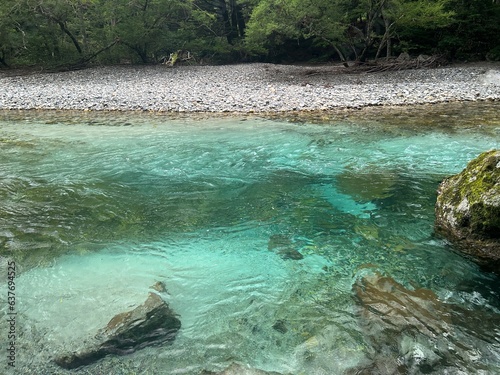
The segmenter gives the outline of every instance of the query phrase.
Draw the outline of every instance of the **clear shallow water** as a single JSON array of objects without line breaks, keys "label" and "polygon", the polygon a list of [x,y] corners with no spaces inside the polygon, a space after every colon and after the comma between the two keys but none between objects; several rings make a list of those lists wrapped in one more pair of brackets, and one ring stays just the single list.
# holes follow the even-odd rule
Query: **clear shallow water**
[{"label": "clear shallow water", "polygon": [[[169,305],[179,314],[183,326],[172,346],[145,349],[127,357],[110,357],[82,371],[89,373],[199,374],[202,370],[220,371],[234,361],[255,368],[289,374],[396,373],[498,373],[500,369],[500,309],[497,279],[453,252],[442,239],[433,237],[435,191],[442,178],[459,171],[480,152],[500,146],[500,121],[495,116],[482,116],[492,109],[472,106],[437,115],[432,122],[421,113],[363,119],[352,117],[321,123],[246,118],[204,119],[173,119],[151,116],[124,116],[10,115],[0,122],[0,251],[5,258],[14,256],[21,272],[17,279],[19,321],[18,368],[27,373],[66,373],[49,363],[54,354],[74,350],[119,312],[126,311],[143,302],[155,281],[166,282]],[[385,323],[372,314],[368,300],[384,293],[383,287],[370,295],[357,288],[364,278],[384,275],[397,285],[398,298],[412,314],[389,313]]]}]

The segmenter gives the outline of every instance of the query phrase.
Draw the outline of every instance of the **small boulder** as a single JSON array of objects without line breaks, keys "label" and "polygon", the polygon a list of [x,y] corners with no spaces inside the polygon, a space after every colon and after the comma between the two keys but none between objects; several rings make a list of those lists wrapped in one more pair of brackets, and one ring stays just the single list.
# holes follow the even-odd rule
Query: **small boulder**
[{"label": "small boulder", "polygon": [[410,55],[406,52],[404,52],[400,54],[397,59],[399,61],[407,61],[411,60],[411,59]]},{"label": "small boulder", "polygon": [[[83,349],[77,352],[61,356],[54,360],[62,368],[71,369],[90,364],[110,354],[126,355],[148,346],[169,342],[174,340],[181,323],[176,314],[171,310],[167,304],[158,294],[150,292],[148,297],[143,304],[130,311],[115,315],[104,328],[100,330],[91,342]],[[158,283],[153,286],[153,290],[159,288]]]},{"label": "small boulder", "polygon": [[474,260],[489,271],[500,273],[500,150],[494,150],[483,153],[469,163],[465,169],[460,173],[445,179],[439,186],[437,201],[435,209],[436,219],[435,225],[436,231],[444,236],[457,246],[458,250]]}]

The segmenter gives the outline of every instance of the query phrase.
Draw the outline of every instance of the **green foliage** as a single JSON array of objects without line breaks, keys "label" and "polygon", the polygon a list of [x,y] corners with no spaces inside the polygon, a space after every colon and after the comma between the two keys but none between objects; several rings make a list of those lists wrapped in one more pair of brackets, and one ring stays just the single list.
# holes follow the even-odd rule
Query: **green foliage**
[{"label": "green foliage", "polygon": [[95,62],[104,64],[125,63],[156,63],[178,50],[189,50],[198,60],[223,63],[246,60],[251,56],[271,60],[282,54],[300,56],[310,60],[320,56],[337,56],[342,60],[353,59],[362,61],[404,50],[415,53],[442,53],[454,58],[478,58],[499,59],[500,39],[492,36],[500,35],[500,2],[486,0],[221,0],[4,0],[0,9],[0,67],[34,65],[57,67]]},{"label": "green foliage", "polygon": [[399,1],[392,12],[392,16],[399,23],[400,27],[418,27],[426,29],[433,29],[448,26],[452,21],[455,12],[446,9],[446,7],[448,0],[420,0],[418,1]]},{"label": "green foliage", "polygon": [[446,52],[438,48],[436,41],[440,40],[443,34],[443,30],[454,22],[455,13],[448,8],[448,0],[431,1],[425,0],[409,1],[400,2],[398,8],[398,13],[392,13],[391,18],[393,21],[393,30],[391,30],[391,37],[399,39],[395,47],[395,51],[412,53],[416,55],[421,54],[444,54]]},{"label": "green foliage", "polygon": [[449,8],[455,12],[454,22],[448,27],[439,45],[442,48],[447,50],[452,57],[460,59],[484,59],[489,52],[493,50],[493,57],[495,49],[500,47],[500,13],[500,2],[487,0],[449,0]]},{"label": "green foliage", "polygon": [[283,43],[288,39],[311,38],[316,38],[320,44],[332,47],[345,40],[345,31],[347,26],[343,21],[343,5],[341,0],[328,1],[320,0],[263,0],[254,8],[247,26],[246,35],[246,43],[249,50],[254,53],[263,53],[268,49]]},{"label": "green foliage", "polygon": [[433,29],[445,27],[452,21],[453,13],[445,8],[447,0],[432,1],[428,0],[360,0],[356,1],[338,0],[293,0],[289,1],[281,0],[261,0],[255,8],[248,23],[246,42],[250,50],[256,53],[260,53],[273,48],[289,39],[295,38],[314,39],[316,43],[334,49],[343,61],[345,54],[351,51],[357,60],[364,60],[369,53],[373,54],[376,49],[388,44],[397,35],[403,35],[406,30],[417,26],[424,29]]},{"label": "green foliage", "polygon": [[[199,5],[203,2],[212,2],[216,0],[134,0],[126,1],[92,0],[6,0],[0,11],[0,65],[26,65],[56,66],[88,63],[94,61],[105,63],[119,63],[123,62],[140,63],[158,62],[171,53],[180,49],[189,49],[194,55],[211,56],[228,43],[220,40],[226,37],[219,14],[208,5],[206,10]],[[246,3],[232,0],[230,10],[243,10]],[[232,21],[241,27],[245,23],[234,16]]]},{"label": "green foliage", "polygon": [[500,61],[500,45],[498,46],[493,48],[486,54],[486,58],[491,61]]}]

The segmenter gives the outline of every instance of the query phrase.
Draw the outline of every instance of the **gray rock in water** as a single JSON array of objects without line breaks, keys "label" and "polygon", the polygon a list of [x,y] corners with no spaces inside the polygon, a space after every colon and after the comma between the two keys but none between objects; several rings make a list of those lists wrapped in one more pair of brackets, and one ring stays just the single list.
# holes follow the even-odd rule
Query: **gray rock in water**
[{"label": "gray rock in water", "polygon": [[483,153],[469,163],[462,172],[446,179],[439,185],[438,196],[435,210],[436,216],[436,230],[454,243],[461,252],[470,257],[487,269],[500,274],[500,150],[495,150]]},{"label": "gray rock in water", "polygon": [[[118,314],[111,319],[107,325],[99,332],[91,343],[81,351],[61,356],[54,360],[62,368],[71,369],[90,364],[110,354],[127,355],[147,346],[156,345],[174,340],[177,333],[181,326],[181,323],[177,316],[160,296],[150,292],[148,297],[143,304],[130,311]],[[153,289],[159,287],[157,282]]]},{"label": "gray rock in water", "polygon": [[268,250],[272,251],[278,248],[287,247],[292,245],[292,241],[291,240],[288,236],[281,234],[275,234],[270,236],[268,243]]}]

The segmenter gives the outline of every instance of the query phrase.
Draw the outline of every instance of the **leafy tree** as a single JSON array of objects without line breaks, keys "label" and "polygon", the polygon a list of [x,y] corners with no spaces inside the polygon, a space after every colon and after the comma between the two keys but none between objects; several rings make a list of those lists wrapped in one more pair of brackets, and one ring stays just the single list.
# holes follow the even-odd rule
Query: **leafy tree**
[{"label": "leafy tree", "polygon": [[201,9],[208,13],[213,12],[214,20],[216,21],[212,30],[213,33],[218,36],[226,37],[229,44],[233,44],[234,39],[243,36],[245,26],[245,22],[241,13],[241,5],[235,0],[198,0],[195,4]]},{"label": "leafy tree", "polygon": [[449,9],[453,10],[456,14],[454,22],[447,28],[444,36],[439,44],[440,48],[447,50],[453,58],[463,58],[472,57],[482,59],[489,57],[500,60],[500,25],[500,1],[496,0],[450,0],[449,5]]},{"label": "leafy tree", "polygon": [[9,30],[8,37],[0,40],[0,49],[9,51],[9,57],[22,64],[44,64],[50,61],[59,62],[80,59],[86,54],[87,50],[86,28],[88,27],[88,19],[85,17],[89,2],[64,0],[60,1],[50,0],[11,0],[9,4],[8,21],[0,17],[0,28],[5,27]]},{"label": "leafy tree", "polygon": [[[397,35],[404,39],[410,39],[413,35],[418,34],[417,30],[424,31],[441,29],[451,24],[453,21],[454,12],[447,9],[448,0],[420,0],[416,1],[400,0],[383,1],[380,14],[384,25],[384,32],[376,56],[379,57],[383,47],[386,46],[386,57],[392,56],[392,39]],[[410,30],[415,34],[409,34]]]},{"label": "leafy tree", "polygon": [[116,41],[130,50],[144,63],[157,61],[161,55],[180,47],[180,43],[175,43],[177,31],[184,29],[191,16],[189,2],[173,0],[134,0],[127,2],[116,2],[112,3],[102,0],[100,8],[102,12],[101,38],[105,38],[100,45],[107,45]]},{"label": "leafy tree", "polygon": [[449,25],[452,19],[453,13],[444,9],[448,0],[358,0],[354,1],[342,0],[289,0],[261,0],[254,9],[248,25],[247,36],[248,47],[257,52],[264,50],[291,38],[313,38],[334,49],[342,61],[346,61],[345,55],[350,51],[358,61],[364,61],[377,45],[377,57],[381,54],[382,48],[386,47],[387,57],[392,54],[392,40],[398,32],[403,32],[407,28],[417,25],[423,28],[432,29]]},{"label": "leafy tree", "polygon": [[282,46],[301,45],[335,54],[347,65],[347,58],[362,61],[370,57],[391,56],[393,48],[422,52],[438,49],[449,52],[452,57],[476,56],[500,59],[500,39],[492,36],[500,35],[500,1],[495,0],[209,0],[3,0],[0,9],[0,68],[12,65],[42,65],[85,64],[89,62],[116,63],[126,61],[143,63],[158,62],[177,50],[186,49],[198,56],[223,61],[240,61],[248,53],[258,56],[266,55],[272,58]]},{"label": "leafy tree", "polygon": [[343,4],[342,0],[327,1],[323,0],[263,0],[256,5],[247,24],[246,41],[249,50],[258,53],[263,53],[268,49],[282,43],[287,39],[316,38],[320,44],[328,46],[334,49],[342,61],[346,61],[340,45],[346,41],[346,35],[347,25],[344,19]]},{"label": "leafy tree", "polygon": [[14,11],[16,5],[16,1],[8,1],[6,0],[3,5],[0,9],[0,66],[9,67],[7,60],[9,55],[15,54],[17,49],[19,45],[22,45],[22,36],[20,40],[16,40],[17,35],[15,22],[12,22],[12,14]]},{"label": "leafy tree", "polygon": [[126,60],[133,62],[156,62],[173,51],[190,46],[198,47],[214,36],[215,15],[196,6],[195,0],[131,0],[126,2],[119,0],[5,0],[10,3],[0,11],[0,57],[6,65],[7,56],[14,57],[22,64],[31,63],[46,65],[66,63],[86,63],[96,57],[110,64]]}]

